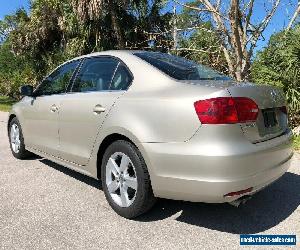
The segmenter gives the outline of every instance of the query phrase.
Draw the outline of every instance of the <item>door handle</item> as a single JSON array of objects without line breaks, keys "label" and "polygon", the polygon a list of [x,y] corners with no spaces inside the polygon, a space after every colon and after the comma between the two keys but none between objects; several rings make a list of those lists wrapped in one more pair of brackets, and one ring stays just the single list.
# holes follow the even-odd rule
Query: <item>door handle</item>
[{"label": "door handle", "polygon": [[105,111],[105,108],[99,104],[98,104],[94,107],[93,111],[94,113],[99,114]]},{"label": "door handle", "polygon": [[53,104],[50,109],[51,112],[57,112],[58,111],[58,107],[54,104]]}]

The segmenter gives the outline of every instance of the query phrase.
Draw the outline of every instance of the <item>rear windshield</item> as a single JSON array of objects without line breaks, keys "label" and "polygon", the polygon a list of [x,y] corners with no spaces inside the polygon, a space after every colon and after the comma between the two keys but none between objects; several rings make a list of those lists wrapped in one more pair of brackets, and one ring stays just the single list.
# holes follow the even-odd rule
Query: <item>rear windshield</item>
[{"label": "rear windshield", "polygon": [[214,70],[210,68],[192,61],[180,57],[158,52],[137,52],[133,54],[149,63],[169,76],[178,80],[231,80],[231,78]]}]

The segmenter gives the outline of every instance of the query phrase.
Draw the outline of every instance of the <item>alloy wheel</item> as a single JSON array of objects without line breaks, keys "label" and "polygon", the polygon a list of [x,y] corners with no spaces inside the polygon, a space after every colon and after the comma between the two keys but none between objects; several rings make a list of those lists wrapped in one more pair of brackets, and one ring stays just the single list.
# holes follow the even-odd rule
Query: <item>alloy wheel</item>
[{"label": "alloy wheel", "polygon": [[21,144],[20,137],[20,131],[18,125],[14,123],[11,127],[10,133],[10,137],[11,145],[12,149],[16,154],[19,153]]},{"label": "alloy wheel", "polygon": [[112,155],[111,155],[106,165],[106,185],[109,193],[114,202],[121,207],[129,207],[134,201],[136,196],[138,185],[135,167],[129,157],[125,154],[121,152],[116,152]]}]

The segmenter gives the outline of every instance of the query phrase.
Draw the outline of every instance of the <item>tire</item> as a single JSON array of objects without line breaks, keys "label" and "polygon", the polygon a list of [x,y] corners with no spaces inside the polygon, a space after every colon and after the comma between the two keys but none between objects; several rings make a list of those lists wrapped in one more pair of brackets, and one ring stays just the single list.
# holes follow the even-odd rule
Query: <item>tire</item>
[{"label": "tire", "polygon": [[[23,159],[27,158],[31,156],[31,153],[26,150],[25,148],[24,139],[21,126],[17,118],[15,117],[10,121],[8,134],[10,146],[11,151],[14,157],[18,159]],[[15,131],[17,128],[18,132],[19,133],[12,135],[12,131]]]},{"label": "tire", "polygon": [[[134,218],[148,211],[155,203],[156,199],[153,194],[150,178],[144,159],[138,149],[130,142],[122,140],[119,140],[112,143],[107,149],[104,154],[101,167],[101,175],[103,190],[109,204],[116,213],[123,217],[130,219]],[[123,167],[127,165],[127,169]]]}]

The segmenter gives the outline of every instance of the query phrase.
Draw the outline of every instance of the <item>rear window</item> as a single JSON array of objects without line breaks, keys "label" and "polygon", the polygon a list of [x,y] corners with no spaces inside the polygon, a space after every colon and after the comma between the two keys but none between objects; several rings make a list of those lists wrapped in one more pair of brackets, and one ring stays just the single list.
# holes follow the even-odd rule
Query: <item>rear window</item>
[{"label": "rear window", "polygon": [[163,72],[173,78],[180,80],[231,80],[231,78],[214,70],[210,68],[192,61],[180,57],[158,52],[138,52],[133,54],[142,59]]}]

